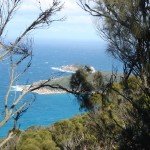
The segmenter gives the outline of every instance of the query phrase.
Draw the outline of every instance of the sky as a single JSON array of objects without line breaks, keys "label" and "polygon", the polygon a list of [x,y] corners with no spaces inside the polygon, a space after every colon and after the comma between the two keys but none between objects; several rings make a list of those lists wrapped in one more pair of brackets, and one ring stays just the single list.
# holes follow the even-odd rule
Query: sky
[{"label": "sky", "polygon": [[[78,4],[77,5],[78,0],[65,0],[61,1],[64,2],[64,7],[62,11],[57,14],[54,18],[58,18],[65,17],[65,21],[57,22],[52,23],[50,27],[45,29],[35,30],[37,31],[32,32],[32,36],[35,38],[41,39],[56,39],[77,40],[90,40],[99,41],[103,42],[103,41],[97,34],[95,25],[93,22],[94,19],[86,12],[80,8]],[[37,0],[24,0],[22,4],[19,8],[18,10],[13,17],[6,31],[6,36],[10,37],[8,38],[13,38],[17,36],[22,33],[27,26],[35,19],[38,13],[38,5]],[[43,3],[43,8],[46,8],[51,0],[41,0],[42,5]]]}]

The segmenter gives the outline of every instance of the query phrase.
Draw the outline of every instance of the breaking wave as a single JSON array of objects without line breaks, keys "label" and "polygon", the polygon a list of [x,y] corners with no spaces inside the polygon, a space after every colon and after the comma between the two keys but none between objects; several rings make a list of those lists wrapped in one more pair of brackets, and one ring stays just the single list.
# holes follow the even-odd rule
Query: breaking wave
[{"label": "breaking wave", "polygon": [[12,86],[11,89],[11,91],[15,91],[19,92],[23,91],[24,88],[30,85],[15,85],[17,86]]},{"label": "breaking wave", "polygon": [[52,70],[56,70],[61,72],[74,73],[76,72],[73,71],[65,70],[58,67],[59,68],[55,67],[51,67]]}]

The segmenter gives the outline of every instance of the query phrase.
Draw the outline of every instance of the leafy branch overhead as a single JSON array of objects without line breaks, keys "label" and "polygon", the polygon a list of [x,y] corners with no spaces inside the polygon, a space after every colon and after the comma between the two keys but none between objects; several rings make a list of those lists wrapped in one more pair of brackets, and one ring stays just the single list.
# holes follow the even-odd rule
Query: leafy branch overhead
[{"label": "leafy branch overhead", "polygon": [[[119,142],[120,149],[149,149],[150,145],[148,141],[150,140],[150,126],[149,124],[150,116],[150,55],[150,1],[148,0],[98,0],[99,1],[92,0],[80,0],[79,4],[81,7],[83,9],[90,14],[95,17],[98,34],[108,42],[107,52],[117,59],[123,63],[123,70],[124,76],[121,77],[121,81],[118,85],[114,84],[113,80],[108,84],[108,88],[106,88],[108,92],[105,96],[110,98],[111,93],[115,93],[115,99],[111,97],[112,100],[118,100],[124,103],[130,103],[125,107],[126,109],[124,115],[129,117],[123,117],[124,122],[128,122],[118,136],[121,138],[116,140],[120,141]],[[120,115],[123,112],[120,107]],[[114,121],[118,124],[119,121]],[[112,116],[110,113],[110,118]],[[125,118],[128,118],[127,121]]]}]

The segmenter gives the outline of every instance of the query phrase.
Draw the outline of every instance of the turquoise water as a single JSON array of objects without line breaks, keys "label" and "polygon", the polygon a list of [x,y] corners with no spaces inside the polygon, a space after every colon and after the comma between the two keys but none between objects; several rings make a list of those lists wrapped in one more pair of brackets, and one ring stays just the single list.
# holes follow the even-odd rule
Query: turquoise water
[{"label": "turquoise water", "polygon": [[[34,125],[43,126],[47,126],[58,121],[63,119],[70,118],[78,114],[83,113],[79,111],[79,107],[78,103],[75,99],[73,95],[69,94],[57,94],[55,95],[37,95],[35,102],[32,105],[27,111],[21,118],[18,122],[18,127],[19,125],[20,129],[25,129],[31,126],[36,126]],[[1,136],[2,136],[6,135],[7,131],[11,128],[13,127],[13,122],[11,119],[4,127],[0,129]]]},{"label": "turquoise water", "polygon": [[[63,76],[69,74],[63,74],[59,72],[52,70],[51,67],[59,67],[63,65],[76,64],[85,64],[90,65],[101,71],[111,71],[113,66],[117,67],[120,72],[121,70],[121,64],[113,59],[105,53],[106,45],[105,43],[94,42],[64,41],[58,41],[50,42],[46,41],[48,42],[43,42],[35,43],[33,48],[34,50],[33,56],[32,65],[28,71],[18,80],[16,84],[22,85],[23,84],[29,84],[36,81],[43,80],[47,79],[51,77],[58,77]],[[28,110],[21,118],[18,123],[18,126],[22,129],[26,129],[31,126],[36,125],[41,125],[47,126],[53,123],[62,119],[69,118],[81,113],[83,113],[79,111],[79,106],[73,95],[67,94],[45,95],[40,95],[36,94],[36,100]],[[4,99],[7,89],[9,81],[9,64],[7,64],[4,61],[3,64],[0,64],[0,104],[1,102],[0,109],[0,120],[2,117],[2,112],[4,108],[3,103]],[[0,137],[5,136],[8,130],[14,125],[11,119],[3,128],[0,129]],[[9,98],[10,103],[14,98],[14,92],[12,92]],[[30,99],[32,95],[30,94],[25,99]],[[25,64],[24,63],[19,69],[23,68]]]}]

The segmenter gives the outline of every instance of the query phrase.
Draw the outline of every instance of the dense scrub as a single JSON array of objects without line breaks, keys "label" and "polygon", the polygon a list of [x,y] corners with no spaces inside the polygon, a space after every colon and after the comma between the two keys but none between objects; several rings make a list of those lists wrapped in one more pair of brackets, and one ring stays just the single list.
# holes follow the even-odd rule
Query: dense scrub
[{"label": "dense scrub", "polygon": [[26,131],[21,133],[20,136],[19,140],[17,142],[16,149],[19,150],[28,150],[32,149],[37,150],[65,150],[63,149],[70,150],[78,150],[86,148],[93,150],[97,147],[96,135],[93,131],[93,133],[89,130],[86,122],[89,117],[86,115],[82,115],[84,116],[79,116],[71,119],[65,120],[58,122],[51,126],[46,128],[36,127],[32,127],[30,128]]}]

